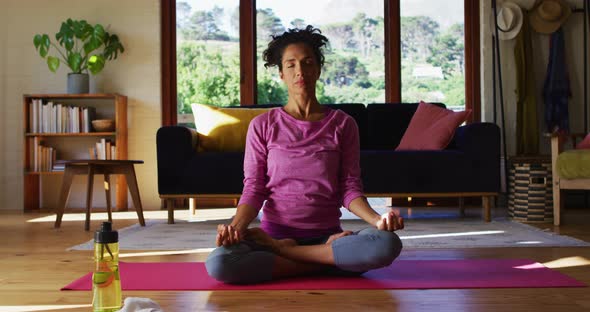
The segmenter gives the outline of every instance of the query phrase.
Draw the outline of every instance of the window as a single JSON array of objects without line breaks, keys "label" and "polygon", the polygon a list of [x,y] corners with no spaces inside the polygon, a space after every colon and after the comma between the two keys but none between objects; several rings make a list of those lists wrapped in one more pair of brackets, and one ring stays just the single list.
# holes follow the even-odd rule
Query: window
[{"label": "window", "polygon": [[311,24],[321,29],[330,39],[332,49],[328,53],[318,92],[321,102],[346,103],[440,101],[454,108],[472,108],[472,119],[479,120],[479,1],[451,0],[441,2],[421,0],[375,0],[359,1],[302,0],[295,3],[291,1],[250,0],[184,1],[162,0],[162,81],[163,125],[177,124],[177,113],[190,113],[189,105],[194,102],[218,106],[281,103],[286,102],[286,92],[274,69],[264,70],[261,54],[269,39],[269,35],[291,27]]},{"label": "window", "polygon": [[191,103],[205,104],[215,106],[240,105],[240,90],[239,31],[239,0],[231,1],[176,1],[176,47],[177,103],[178,123],[192,124]]},{"label": "window", "polygon": [[402,102],[417,102],[421,100],[428,102],[443,102],[450,108],[463,110],[465,106],[465,83],[464,66],[465,62],[464,27],[464,13],[463,0],[429,1],[428,5],[424,5],[424,1],[406,0],[400,0],[400,26]]},{"label": "window", "polygon": [[299,0],[296,6],[290,1],[258,0],[256,4],[257,90],[257,104],[274,103],[286,103],[288,95],[286,89],[278,77],[277,68],[265,69],[261,58],[262,54],[273,34],[281,34],[288,28],[303,28],[309,24],[320,29],[329,40],[330,48],[324,51],[326,59],[317,90],[318,100],[322,103],[368,103],[385,101],[384,44],[384,0],[339,2],[328,0]]}]

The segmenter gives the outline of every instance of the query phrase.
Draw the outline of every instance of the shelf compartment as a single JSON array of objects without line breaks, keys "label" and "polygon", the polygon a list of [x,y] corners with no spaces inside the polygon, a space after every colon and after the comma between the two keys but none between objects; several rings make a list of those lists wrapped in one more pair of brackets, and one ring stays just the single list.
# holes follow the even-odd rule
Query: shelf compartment
[{"label": "shelf compartment", "polygon": [[117,132],[90,132],[86,133],[26,133],[25,135],[28,137],[84,137],[88,136],[90,137],[111,136],[115,136]]}]

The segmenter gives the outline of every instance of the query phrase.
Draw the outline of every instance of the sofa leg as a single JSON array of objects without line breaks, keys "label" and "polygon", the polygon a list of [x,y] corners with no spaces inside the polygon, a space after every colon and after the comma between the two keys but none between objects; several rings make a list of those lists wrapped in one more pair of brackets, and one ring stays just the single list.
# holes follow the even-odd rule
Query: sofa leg
[{"label": "sofa leg", "polygon": [[175,199],[168,198],[167,200],[166,198],[166,204],[168,211],[168,224],[174,224],[174,213]]},{"label": "sofa leg", "polygon": [[482,203],[483,209],[482,214],[483,212],[483,218],[485,222],[490,222],[491,220],[491,196],[482,196]]},{"label": "sofa leg", "polygon": [[394,206],[393,205],[393,198],[389,197],[385,198],[385,206],[390,207]]},{"label": "sofa leg", "polygon": [[189,198],[189,218],[192,218],[196,213],[196,198]]},{"label": "sofa leg", "polygon": [[465,217],[465,212],[464,201],[464,197],[460,197],[458,198],[459,204],[460,216],[463,217]]}]

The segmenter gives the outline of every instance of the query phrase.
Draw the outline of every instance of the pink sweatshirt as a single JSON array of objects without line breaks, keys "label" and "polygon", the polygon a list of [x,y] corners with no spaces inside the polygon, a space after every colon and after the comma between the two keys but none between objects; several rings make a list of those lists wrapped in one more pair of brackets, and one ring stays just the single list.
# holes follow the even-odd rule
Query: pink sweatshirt
[{"label": "pink sweatshirt", "polygon": [[360,151],[358,129],[354,119],[342,111],[327,108],[325,117],[319,121],[303,121],[295,119],[280,107],[258,116],[250,123],[247,135],[244,165],[244,187],[239,204],[246,203],[260,210],[264,202],[262,228],[270,235],[277,238],[289,237],[293,238],[312,237],[331,234],[340,231],[340,206],[348,207],[353,199],[363,196],[359,158]]}]

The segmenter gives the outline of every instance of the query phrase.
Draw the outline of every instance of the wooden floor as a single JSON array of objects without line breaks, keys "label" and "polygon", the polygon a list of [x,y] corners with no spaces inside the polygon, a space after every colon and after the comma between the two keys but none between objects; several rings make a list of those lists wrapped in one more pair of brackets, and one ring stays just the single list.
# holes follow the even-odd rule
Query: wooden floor
[{"label": "wooden floor", "polygon": [[[546,288],[542,289],[468,289],[434,290],[288,291],[168,291],[162,292],[124,291],[124,297],[138,297],[151,298],[160,304],[165,311],[202,311],[211,310],[234,311],[450,311],[458,312],[463,311],[590,311],[590,288]],[[61,229],[53,229],[54,215],[47,213],[0,213],[0,311],[90,311],[91,293],[84,291],[58,291],[61,287],[89,271],[92,266],[91,251],[64,251],[68,247],[86,241],[92,237],[92,232],[83,231],[84,220],[70,221],[71,215],[66,213]],[[566,248],[528,248],[498,248],[431,250],[404,250],[399,259],[455,259],[478,258],[528,258],[541,262],[590,285],[590,247]],[[565,216],[563,226],[555,232],[590,241],[590,210],[569,210]],[[126,261],[204,261],[207,253],[156,255],[134,255],[135,252],[123,252]],[[119,228],[136,223],[137,219],[130,213],[116,213],[115,227]],[[146,213],[146,219],[167,217],[159,211]],[[100,221],[92,221],[91,231],[98,227]],[[176,215],[181,216],[185,211],[177,211]],[[198,212],[206,214],[207,210]]]}]

